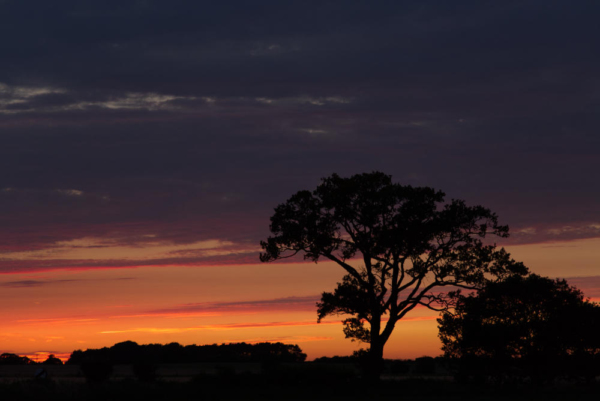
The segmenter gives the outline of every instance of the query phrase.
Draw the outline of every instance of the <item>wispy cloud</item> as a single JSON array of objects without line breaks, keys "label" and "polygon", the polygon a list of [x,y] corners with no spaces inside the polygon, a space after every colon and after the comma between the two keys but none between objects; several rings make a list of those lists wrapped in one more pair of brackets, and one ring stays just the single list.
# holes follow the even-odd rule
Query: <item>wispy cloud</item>
[{"label": "wispy cloud", "polygon": [[[321,107],[326,106],[342,105],[352,103],[354,99],[337,95],[323,96],[318,97],[305,95],[301,96],[273,97],[217,96],[198,93],[194,95],[179,95],[166,93],[144,92],[96,93],[92,95],[74,92],[64,88],[12,86],[0,83],[0,114],[41,113],[49,114],[54,113],[77,112],[95,112],[99,110],[119,112],[125,111],[166,112],[196,112],[209,107],[214,111],[214,107],[218,107],[224,111],[239,111],[258,104],[276,106],[308,105]],[[282,48],[276,44],[264,48],[264,52],[270,53],[279,52]]]},{"label": "wispy cloud", "polygon": [[42,324],[47,325],[60,325],[83,324],[88,324],[99,321],[99,318],[37,318],[35,319],[22,319],[15,321],[18,323],[32,325],[38,325]]},{"label": "wispy cloud", "polygon": [[188,327],[173,327],[169,328],[155,327],[148,327],[117,330],[102,331],[101,334],[108,334],[131,333],[139,332],[148,333],[181,333],[190,331],[211,330],[231,330],[242,329],[265,328],[277,327],[300,326],[311,326],[320,324],[322,325],[339,324],[339,322],[324,322],[318,323],[315,321],[290,321],[286,322],[269,322],[247,323],[219,324]]},{"label": "wispy cloud", "polygon": [[282,336],[278,337],[258,337],[247,339],[226,340],[222,342],[225,343],[243,342],[253,344],[265,342],[297,343],[311,342],[318,341],[326,341],[333,340],[333,337],[319,336]]},{"label": "wispy cloud", "polygon": [[[258,261],[259,248],[257,244],[240,243],[224,240],[212,239],[187,243],[177,243],[171,240],[156,238],[152,235],[145,235],[126,238],[100,238],[88,237],[65,241],[58,241],[41,249],[10,251],[0,252],[0,273],[12,273],[22,271],[35,271],[64,269],[108,268],[166,265],[204,265],[217,264],[244,263],[245,258],[251,255],[254,263]],[[38,284],[30,281],[31,286]]]},{"label": "wispy cloud", "polygon": [[[252,322],[244,323],[222,324],[205,325],[188,327],[146,327],[118,330],[109,330],[100,332],[100,334],[110,334],[133,333],[139,332],[142,333],[180,333],[192,331],[211,330],[234,330],[245,329],[266,328],[285,327],[304,326],[327,325],[339,325],[342,321],[322,321],[320,324],[315,321],[280,321],[278,322]],[[437,319],[437,316],[425,316],[421,317],[404,318],[403,321],[428,321]]]},{"label": "wispy cloud", "polygon": [[77,197],[84,195],[84,191],[75,189],[57,189],[56,191],[61,194],[68,196],[72,196]]},{"label": "wispy cloud", "polygon": [[[0,283],[0,287],[17,288],[39,287],[42,286],[59,284],[70,283],[75,283],[87,281],[91,281],[93,280],[79,279],[59,279],[57,280],[25,280],[2,282]],[[107,279],[103,278],[98,279],[94,279],[93,282],[112,281],[133,280],[136,278],[130,277],[119,277],[117,278],[111,278]]]},{"label": "wispy cloud", "polygon": [[275,312],[281,311],[286,312],[292,312],[315,311],[316,307],[316,302],[321,298],[315,294],[314,296],[290,297],[262,300],[241,301],[233,302],[213,302],[191,303],[183,304],[168,308],[145,311],[137,313],[114,315],[109,317],[118,319],[127,318],[140,318],[157,317],[174,319],[178,318],[197,317],[205,317],[242,314],[254,313]]},{"label": "wispy cloud", "polygon": [[228,313],[266,312],[279,311],[314,311],[316,307],[316,303],[320,300],[320,296],[315,295],[309,296],[296,296],[263,300],[240,301],[234,302],[214,302],[192,303],[183,304],[170,308],[147,311],[148,315],[169,316],[167,315],[180,316],[181,314],[215,312]]},{"label": "wispy cloud", "polygon": [[1,287],[17,288],[36,287],[59,282],[63,283],[68,282],[80,281],[78,280],[54,280],[50,281],[34,280],[22,280],[18,281],[13,281],[1,283],[0,284]]},{"label": "wispy cloud", "polygon": [[170,318],[174,319],[176,318],[199,317],[208,317],[221,316],[223,313],[215,312],[187,312],[183,311],[181,312],[157,312],[139,313],[119,315],[110,316],[110,318],[116,319],[120,319],[143,318],[153,317]]},{"label": "wispy cloud", "polygon": [[[586,222],[582,223],[575,223],[567,225],[559,225],[546,223],[535,226],[531,226],[515,229],[511,231],[511,236],[508,242],[525,243],[542,243],[547,242],[570,241],[579,239],[594,238],[600,237],[600,223],[596,222]],[[569,246],[563,244],[559,246]]]}]

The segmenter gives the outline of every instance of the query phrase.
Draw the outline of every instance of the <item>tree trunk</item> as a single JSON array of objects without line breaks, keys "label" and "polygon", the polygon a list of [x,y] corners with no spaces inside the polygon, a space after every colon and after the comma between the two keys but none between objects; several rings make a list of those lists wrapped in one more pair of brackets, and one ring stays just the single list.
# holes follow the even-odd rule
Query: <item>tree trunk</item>
[{"label": "tree trunk", "polygon": [[363,377],[368,381],[376,382],[380,380],[381,375],[383,371],[383,350],[384,344],[379,338],[371,342],[369,351],[363,364]]}]

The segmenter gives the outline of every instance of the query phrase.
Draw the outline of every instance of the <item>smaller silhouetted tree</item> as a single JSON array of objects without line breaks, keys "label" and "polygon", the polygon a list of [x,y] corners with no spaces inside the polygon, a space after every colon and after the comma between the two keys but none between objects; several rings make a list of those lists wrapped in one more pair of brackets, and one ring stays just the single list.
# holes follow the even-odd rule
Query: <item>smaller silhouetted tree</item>
[{"label": "smaller silhouetted tree", "polygon": [[63,364],[62,360],[61,360],[54,355],[55,354],[50,354],[48,357],[42,364],[47,365],[61,365]]},{"label": "smaller silhouetted tree", "polygon": [[581,291],[567,284],[565,280],[554,280],[533,274],[526,277],[514,276],[500,282],[490,282],[477,293],[459,297],[455,310],[445,312],[438,322],[445,356],[457,361],[461,375],[513,378],[528,377],[538,381],[573,375],[592,377],[598,373],[597,362],[600,351],[600,338],[597,334],[600,327],[600,306],[585,300]]}]

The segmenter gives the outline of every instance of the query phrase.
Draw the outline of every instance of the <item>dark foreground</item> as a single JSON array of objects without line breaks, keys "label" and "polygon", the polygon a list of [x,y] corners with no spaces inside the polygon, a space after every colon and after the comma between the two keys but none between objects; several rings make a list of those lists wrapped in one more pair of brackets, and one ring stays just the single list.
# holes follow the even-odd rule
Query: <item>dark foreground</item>
[{"label": "dark foreground", "polygon": [[76,366],[66,366],[62,369],[49,370],[50,377],[46,379],[31,379],[23,376],[24,371],[15,371],[11,378],[7,376],[8,371],[0,370],[0,400],[211,400],[245,400],[249,399],[266,400],[421,400],[509,400],[513,401],[528,400],[597,400],[600,396],[600,383],[557,383],[550,385],[516,384],[506,385],[456,383],[446,377],[387,377],[375,386],[361,381],[353,370],[340,367],[309,366],[278,366],[265,370],[257,366],[242,370],[229,366],[214,366],[192,377],[180,374],[192,371],[194,367],[177,366],[159,368],[157,377],[150,381],[142,381],[129,374],[128,366],[119,367],[111,379],[100,383],[89,382],[79,375]]}]

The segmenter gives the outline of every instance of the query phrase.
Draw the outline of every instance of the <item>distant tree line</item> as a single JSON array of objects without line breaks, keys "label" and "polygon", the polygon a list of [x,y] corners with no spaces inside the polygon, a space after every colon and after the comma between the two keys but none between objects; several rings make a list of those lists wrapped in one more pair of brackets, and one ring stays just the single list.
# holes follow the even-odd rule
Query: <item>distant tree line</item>
[{"label": "distant tree line", "polygon": [[81,364],[90,360],[102,360],[114,365],[123,364],[134,364],[140,361],[150,361],[155,364],[170,363],[192,363],[215,362],[219,363],[242,362],[266,363],[273,362],[302,362],[307,358],[298,345],[294,345],[279,343],[259,343],[255,344],[241,343],[202,345],[193,345],[183,346],[178,343],[140,345],[132,341],[125,341],[112,346],[99,349],[77,350],[72,353],[66,364]]},{"label": "distant tree line", "polygon": [[62,365],[63,363],[60,359],[51,353],[45,361],[39,363],[25,356],[20,356],[16,354],[10,353],[4,353],[0,355],[0,365],[33,365],[37,364],[50,365]]}]

